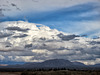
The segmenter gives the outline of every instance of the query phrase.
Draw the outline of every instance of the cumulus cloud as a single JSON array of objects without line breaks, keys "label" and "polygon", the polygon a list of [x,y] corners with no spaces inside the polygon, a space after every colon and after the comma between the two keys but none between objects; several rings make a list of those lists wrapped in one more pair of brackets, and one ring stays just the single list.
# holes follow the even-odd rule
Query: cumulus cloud
[{"label": "cumulus cloud", "polygon": [[[53,26],[50,24],[54,24],[58,25],[54,28],[57,28],[57,26],[59,30],[63,29],[63,31],[68,32],[72,32],[73,34],[66,33],[59,31],[55,29],[51,29],[48,27],[43,25],[37,26],[39,25],[31,23],[18,21],[19,22],[6,22],[0,23],[0,61],[7,61],[26,62],[36,62],[43,61],[47,59],[59,58],[62,59],[67,59],[71,61],[79,61],[88,65],[91,64],[95,64],[100,63],[100,38],[95,39],[85,38],[75,35],[75,33],[84,35],[85,34],[88,36],[96,36],[100,35],[100,16],[99,11],[100,13],[100,7],[99,3],[95,3],[95,2],[99,2],[99,0],[74,0],[36,0],[35,2],[31,0],[25,0],[27,1],[21,0],[22,1],[18,0],[14,1],[15,0],[8,0],[10,1],[2,0],[4,1],[0,1],[2,9],[0,9],[0,16],[5,16],[14,17],[14,20],[16,15],[19,16],[21,15],[22,17],[28,14],[29,17],[30,13],[30,12],[34,15],[35,15],[32,20],[33,20],[36,22],[40,22],[46,23],[47,21],[47,26],[49,22],[51,27]],[[21,9],[21,11],[15,9]],[[48,13],[47,15],[47,11],[49,11]],[[35,11],[34,12],[34,13],[31,12]],[[42,15],[42,16],[40,15],[41,13]],[[63,27],[60,26],[64,25],[63,26]],[[39,13],[38,15],[36,14]]]},{"label": "cumulus cloud", "polygon": [[[100,54],[100,48],[99,44],[100,38],[94,39],[93,39],[82,37],[72,34],[62,32],[55,29],[50,29],[49,27],[42,25],[38,26],[38,24],[31,23],[20,21],[16,22],[4,22],[0,24],[4,25],[5,26],[1,28],[2,33],[4,33],[8,31],[8,33],[13,33],[11,34],[13,35],[2,38],[0,38],[0,57],[0,61],[8,61],[25,62],[38,62],[43,61],[49,59],[54,59],[56,58],[61,59],[67,59],[71,61],[79,61],[88,65],[90,64],[94,64],[99,63]],[[11,27],[16,26],[20,27],[18,28],[29,29],[26,33],[26,30],[25,32],[13,30],[14,31],[5,29],[10,26]],[[29,36],[22,37],[21,35],[25,35],[24,34]],[[17,36],[16,38],[13,36]]]}]

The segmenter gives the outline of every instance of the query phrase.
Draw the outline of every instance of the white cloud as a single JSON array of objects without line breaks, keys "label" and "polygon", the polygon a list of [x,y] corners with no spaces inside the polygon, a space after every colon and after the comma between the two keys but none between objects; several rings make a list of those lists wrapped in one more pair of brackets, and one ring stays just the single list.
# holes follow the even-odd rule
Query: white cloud
[{"label": "white cloud", "polygon": [[71,50],[61,50],[59,51],[58,49],[57,54],[60,55],[66,55],[75,54],[75,51]]},{"label": "white cloud", "polygon": [[[100,38],[96,39],[92,39],[83,37],[78,37],[76,36],[75,38],[68,40],[63,40],[57,35],[62,33],[62,35],[67,36],[71,35],[73,34],[69,34],[61,32],[57,30],[48,28],[47,26],[41,25],[38,28],[37,24],[31,23],[21,21],[15,22],[15,21],[13,22],[6,22],[0,23],[0,25],[3,25],[5,26],[1,28],[2,30],[0,32],[5,33],[5,31],[8,31],[10,34],[12,31],[12,35],[4,38],[0,38],[0,43],[2,48],[0,50],[0,61],[9,61],[26,62],[43,61],[49,59],[53,59],[58,58],[67,59],[71,61],[78,61],[82,62],[86,64],[94,64],[99,63],[100,54],[99,56],[100,50],[100,42],[99,44]],[[17,26],[21,28],[27,29],[28,27],[28,31],[26,32],[15,30],[8,30],[5,28],[10,27],[15,27]],[[26,34],[29,36],[23,37],[19,38],[21,37],[14,38],[13,36],[17,35],[19,34]],[[94,44],[91,44],[91,42],[94,42]],[[65,37],[68,38],[70,37]],[[28,47],[25,47],[26,46]]]}]

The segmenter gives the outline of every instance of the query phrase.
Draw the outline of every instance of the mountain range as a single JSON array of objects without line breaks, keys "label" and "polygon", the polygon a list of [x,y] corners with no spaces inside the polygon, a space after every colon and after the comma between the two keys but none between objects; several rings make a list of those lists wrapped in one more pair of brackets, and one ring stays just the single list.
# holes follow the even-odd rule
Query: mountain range
[{"label": "mountain range", "polygon": [[59,59],[49,59],[51,60],[47,60],[43,62],[39,62],[27,63],[20,65],[21,64],[11,65],[6,66],[8,65],[4,66],[0,66],[0,68],[4,68],[2,69],[6,68],[4,69],[8,68],[12,68],[17,69],[17,68],[26,69],[52,69],[50,68],[54,69],[54,68],[58,69],[56,68],[60,69],[64,68],[68,69],[72,69],[83,70],[95,70],[93,69],[97,70],[95,69],[100,70],[100,64],[96,65],[88,65],[88,66],[82,63],[78,62],[70,62],[69,60]]},{"label": "mountain range", "polygon": [[[73,1],[74,0],[0,0],[0,65],[3,66],[10,67],[14,67],[25,68],[23,67],[32,68],[41,68],[46,67],[44,68],[50,67],[59,67],[76,68],[74,67],[81,68],[86,67],[93,68],[99,68],[100,60],[100,10],[100,1],[96,0],[85,0],[81,1],[77,0]],[[15,65],[15,64],[19,64],[20,65]]]}]

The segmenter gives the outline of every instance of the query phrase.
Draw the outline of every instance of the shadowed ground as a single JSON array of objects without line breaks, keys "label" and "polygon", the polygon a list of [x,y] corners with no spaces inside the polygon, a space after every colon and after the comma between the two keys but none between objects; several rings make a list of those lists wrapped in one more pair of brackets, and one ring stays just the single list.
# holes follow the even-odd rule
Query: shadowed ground
[{"label": "shadowed ground", "polygon": [[0,72],[0,75],[100,75],[100,71],[72,71],[64,70],[54,71],[50,70],[52,71],[36,71],[32,72],[34,71],[30,71],[18,72]]},{"label": "shadowed ground", "polygon": [[21,72],[0,72],[0,75],[21,75]]}]

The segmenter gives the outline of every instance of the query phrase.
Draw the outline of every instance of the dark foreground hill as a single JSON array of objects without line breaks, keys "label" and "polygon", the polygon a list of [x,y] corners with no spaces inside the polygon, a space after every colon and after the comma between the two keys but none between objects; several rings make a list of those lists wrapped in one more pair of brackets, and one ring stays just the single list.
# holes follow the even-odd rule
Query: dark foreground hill
[{"label": "dark foreground hill", "polygon": [[82,63],[78,62],[70,62],[69,60],[59,59],[53,59],[51,60],[47,60],[43,62],[38,62],[28,63],[20,65],[11,65],[0,67],[0,70],[10,70],[8,69],[12,70],[16,70],[14,71],[19,70],[20,71],[21,69],[21,71],[26,69],[27,71],[27,69],[32,70],[37,70],[41,69],[45,70],[54,69],[69,69],[74,70],[72,69],[81,70],[100,70],[100,65],[99,64],[97,65],[90,65],[88,66]]},{"label": "dark foreground hill", "polygon": [[84,66],[85,67],[87,66],[82,63],[78,62],[70,62],[69,60],[59,59],[50,59],[52,60],[47,60],[43,62],[37,62],[27,63],[20,65],[22,64],[18,65],[9,65],[4,67],[7,68],[75,68],[76,66],[79,67],[77,66],[82,67]]}]

